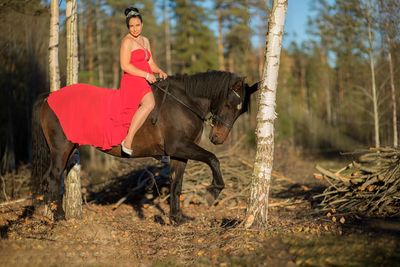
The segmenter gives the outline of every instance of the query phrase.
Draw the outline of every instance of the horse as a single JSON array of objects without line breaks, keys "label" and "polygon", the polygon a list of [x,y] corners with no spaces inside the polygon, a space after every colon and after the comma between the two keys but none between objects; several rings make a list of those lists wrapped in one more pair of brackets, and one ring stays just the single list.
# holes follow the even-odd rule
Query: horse
[{"label": "horse", "polygon": [[[199,142],[204,128],[204,123],[209,115],[212,125],[208,138],[214,144],[222,144],[227,137],[237,118],[248,110],[251,94],[258,90],[258,83],[251,86],[244,82],[245,78],[233,73],[224,71],[209,71],[190,75],[175,75],[159,81],[151,85],[155,98],[156,104],[154,109],[135,136],[132,145],[133,153],[132,158],[170,156],[170,207],[169,218],[172,223],[179,224],[185,221],[187,217],[181,211],[179,198],[182,188],[183,176],[188,160],[200,161],[207,164],[212,169],[212,182],[207,188],[209,204],[216,200],[224,186],[224,182],[221,174],[219,161],[215,155],[199,146]],[[48,94],[38,97],[33,106],[32,127],[32,186],[33,198],[41,200],[34,206],[56,204],[55,213],[59,218],[63,218],[61,187],[62,175],[65,169],[69,158],[78,146],[67,139],[56,116],[46,101]],[[118,157],[127,157],[119,145],[103,152]]]}]

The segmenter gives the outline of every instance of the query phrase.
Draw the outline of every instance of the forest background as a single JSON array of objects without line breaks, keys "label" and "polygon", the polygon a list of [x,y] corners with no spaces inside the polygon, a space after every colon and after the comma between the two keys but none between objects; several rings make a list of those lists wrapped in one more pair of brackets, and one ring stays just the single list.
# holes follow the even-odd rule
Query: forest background
[{"label": "forest background", "polygon": [[[399,75],[400,49],[400,5],[398,0],[316,0],[310,7],[314,15],[308,19],[307,36],[301,43],[293,42],[282,52],[277,97],[276,140],[316,154],[330,154],[373,146],[397,146],[397,126]],[[246,81],[250,84],[259,80],[263,67],[269,0],[204,1],[189,0],[146,0],[133,2],[142,12],[145,25],[143,34],[149,38],[157,63],[171,75],[178,73],[193,73],[216,69],[231,71],[247,77]],[[2,175],[30,162],[31,122],[31,108],[37,95],[49,91],[48,68],[49,1],[31,0],[0,0],[0,93],[0,171]],[[119,47],[121,38],[127,33],[123,11],[133,1],[119,0],[79,0],[78,4],[79,82],[118,89],[121,75],[119,63]],[[250,113],[240,118],[230,136],[230,144],[245,136],[249,146],[255,145],[256,99],[254,99]],[[60,64],[61,84],[65,85],[66,67],[65,12],[60,9]]]}]

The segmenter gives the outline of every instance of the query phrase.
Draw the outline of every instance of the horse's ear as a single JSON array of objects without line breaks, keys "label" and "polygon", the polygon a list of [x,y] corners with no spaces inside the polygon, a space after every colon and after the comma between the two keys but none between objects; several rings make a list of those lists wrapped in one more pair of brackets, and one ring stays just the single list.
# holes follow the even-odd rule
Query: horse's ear
[{"label": "horse's ear", "polygon": [[250,95],[257,91],[259,87],[260,82],[258,82],[256,83],[251,86],[250,87],[247,83],[245,84],[246,88],[246,93]]}]

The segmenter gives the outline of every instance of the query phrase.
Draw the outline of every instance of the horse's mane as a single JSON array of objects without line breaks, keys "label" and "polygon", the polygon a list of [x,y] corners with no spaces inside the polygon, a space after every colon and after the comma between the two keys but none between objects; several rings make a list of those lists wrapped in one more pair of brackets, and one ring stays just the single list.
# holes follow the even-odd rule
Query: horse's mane
[{"label": "horse's mane", "polygon": [[181,75],[176,75],[170,78],[174,79],[181,80],[184,84],[185,89],[188,96],[193,97],[201,97],[210,99],[212,104],[211,109],[212,112],[218,110],[220,105],[227,96],[229,92],[229,90],[239,77],[236,74],[224,71],[214,71],[210,71],[189,75],[185,74]]}]

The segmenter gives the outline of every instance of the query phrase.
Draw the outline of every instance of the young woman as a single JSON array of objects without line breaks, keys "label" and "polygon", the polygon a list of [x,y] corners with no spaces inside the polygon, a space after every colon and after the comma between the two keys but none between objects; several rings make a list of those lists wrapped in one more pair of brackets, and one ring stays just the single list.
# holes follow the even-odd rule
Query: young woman
[{"label": "young woman", "polygon": [[120,50],[120,64],[124,73],[122,77],[119,90],[113,90],[105,88],[101,88],[85,84],[77,84],[65,87],[51,94],[48,98],[48,104],[57,116],[68,140],[79,145],[92,145],[104,150],[109,149],[114,146],[121,145],[122,151],[132,156],[131,144],[135,135],[153,109],[155,104],[153,95],[149,83],[154,83],[156,79],[153,73],[157,73],[163,79],[167,78],[167,74],[158,67],[153,58],[148,39],[141,35],[143,27],[142,17],[137,8],[130,7],[125,10],[126,22],[129,32],[122,40]]},{"label": "young woman", "polygon": [[[152,83],[156,81],[156,79],[153,73],[158,73],[161,78],[167,78],[167,74],[159,68],[153,59],[150,48],[150,44],[147,38],[141,35],[143,27],[142,17],[137,8],[130,7],[125,10],[126,22],[129,32],[122,40],[120,52],[120,61],[121,67],[124,73],[121,83],[121,87],[130,87],[135,90],[131,97],[136,98],[141,98],[140,106],[133,116],[127,135],[121,144],[123,151],[131,156],[132,153],[131,146],[133,138],[137,131],[142,125],[154,107],[154,97],[150,87],[145,81]],[[129,96],[127,100],[128,102],[130,97]]]}]

